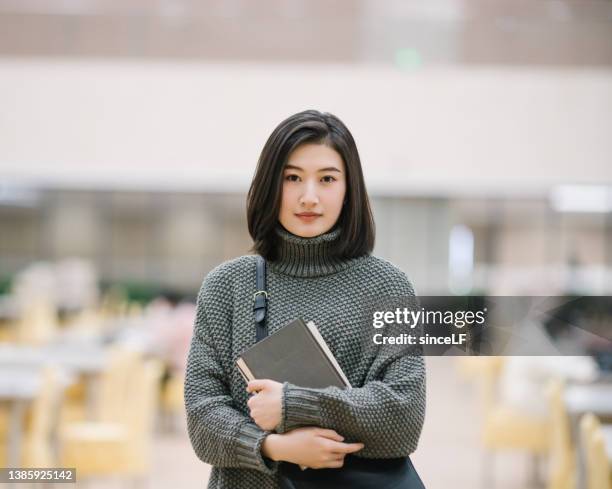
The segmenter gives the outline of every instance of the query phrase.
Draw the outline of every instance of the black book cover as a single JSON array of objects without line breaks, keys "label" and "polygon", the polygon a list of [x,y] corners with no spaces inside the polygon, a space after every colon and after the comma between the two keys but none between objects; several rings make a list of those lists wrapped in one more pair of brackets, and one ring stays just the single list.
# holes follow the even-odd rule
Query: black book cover
[{"label": "black book cover", "polygon": [[296,319],[273,334],[268,336],[250,348],[243,352],[236,362],[245,380],[260,379],[270,379],[279,382],[288,382],[302,387],[321,388],[336,386],[342,388],[351,386],[313,322],[306,323],[301,319]]}]

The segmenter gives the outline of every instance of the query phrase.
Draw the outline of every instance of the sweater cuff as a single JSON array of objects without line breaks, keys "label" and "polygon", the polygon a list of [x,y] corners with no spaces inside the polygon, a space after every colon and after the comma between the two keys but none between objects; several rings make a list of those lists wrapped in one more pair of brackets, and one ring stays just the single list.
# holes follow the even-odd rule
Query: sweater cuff
[{"label": "sweater cuff", "polygon": [[271,432],[262,430],[257,426],[250,422],[242,425],[238,431],[237,436],[237,456],[241,467],[260,471],[270,475],[275,473],[279,463],[274,461],[263,456],[261,452],[261,446],[266,437]]},{"label": "sweater cuff", "polygon": [[283,385],[282,410],[282,417],[281,422],[277,430],[278,433],[284,433],[301,426],[321,426],[320,404],[318,394],[312,389],[304,388],[285,382]]}]

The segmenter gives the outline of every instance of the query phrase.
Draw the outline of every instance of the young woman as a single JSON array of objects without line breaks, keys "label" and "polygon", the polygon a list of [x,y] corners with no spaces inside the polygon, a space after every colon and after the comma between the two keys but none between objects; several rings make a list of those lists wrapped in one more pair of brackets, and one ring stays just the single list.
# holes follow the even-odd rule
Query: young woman
[{"label": "young woman", "polygon": [[236,358],[257,340],[252,306],[256,290],[256,257],[249,254],[221,264],[206,276],[198,297],[196,322],[186,372],[185,395],[189,436],[198,458],[213,466],[208,488],[272,489],[279,487],[279,461],[290,462],[312,470],[338,468],[350,459],[405,459],[416,449],[425,416],[425,369],[422,357],[399,353],[394,355],[372,354],[363,341],[364,334],[372,331],[372,317],[365,306],[385,298],[414,297],[413,287],[404,273],[390,263],[371,255],[374,243],[374,225],[355,141],[345,125],[332,114],[309,110],[290,116],[273,131],[262,151],[248,195],[247,216],[255,252],[267,260],[268,322],[269,335],[298,317],[314,321],[353,387],[312,389],[262,378],[246,384],[235,364]]}]

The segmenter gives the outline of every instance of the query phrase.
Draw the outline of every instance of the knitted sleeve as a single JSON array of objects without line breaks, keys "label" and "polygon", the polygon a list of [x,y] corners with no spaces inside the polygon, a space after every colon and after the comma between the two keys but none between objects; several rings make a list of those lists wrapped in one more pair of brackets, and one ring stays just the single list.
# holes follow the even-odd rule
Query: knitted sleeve
[{"label": "knitted sleeve", "polygon": [[423,357],[402,354],[390,358],[380,366],[377,375],[381,379],[368,382],[362,387],[346,389],[331,387],[323,389],[304,388],[288,383],[283,384],[283,418],[277,431],[281,433],[304,425],[314,425],[335,430],[345,438],[347,442],[357,441],[365,444],[364,449],[359,452],[359,456],[374,458],[390,458],[407,456],[416,450],[425,417],[425,369]]},{"label": "knitted sleeve", "polygon": [[214,295],[221,297],[231,295],[225,290],[218,290],[222,285],[212,271],[205,281],[198,296],[197,311],[193,336],[188,357],[184,390],[187,416],[188,432],[194,451],[203,462],[219,467],[233,467],[258,470],[271,475],[276,471],[277,463],[264,458],[261,454],[261,445],[269,432],[263,431],[248,417],[236,409],[229,393],[228,384],[219,357],[218,350],[215,346],[216,328],[224,321],[232,318],[225,317],[227,309]]}]

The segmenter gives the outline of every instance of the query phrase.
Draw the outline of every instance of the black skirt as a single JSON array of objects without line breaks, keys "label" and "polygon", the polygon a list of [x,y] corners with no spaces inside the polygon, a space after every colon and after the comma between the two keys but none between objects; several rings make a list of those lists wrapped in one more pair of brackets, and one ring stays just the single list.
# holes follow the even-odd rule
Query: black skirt
[{"label": "black skirt", "polygon": [[298,465],[282,462],[279,467],[280,485],[282,489],[326,489],[339,488],[362,489],[425,489],[425,488],[409,457],[389,459],[369,459],[346,455],[343,467],[339,469],[332,468],[324,469],[307,469],[302,471]]}]

